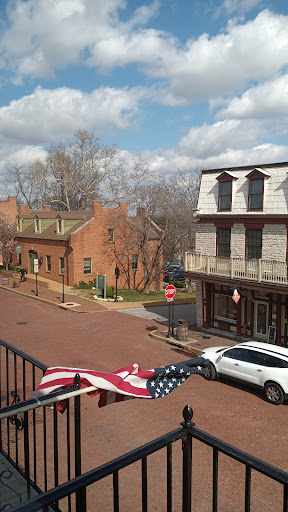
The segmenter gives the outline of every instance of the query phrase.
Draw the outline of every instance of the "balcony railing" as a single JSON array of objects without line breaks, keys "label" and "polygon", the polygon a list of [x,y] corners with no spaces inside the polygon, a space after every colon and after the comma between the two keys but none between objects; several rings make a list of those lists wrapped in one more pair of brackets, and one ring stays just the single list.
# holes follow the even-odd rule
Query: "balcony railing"
[{"label": "balcony railing", "polygon": [[287,284],[287,263],[279,261],[258,259],[230,258],[221,257],[198,253],[193,253],[185,252],[185,271],[187,272],[200,273],[210,275],[222,276],[226,278],[246,280],[261,282],[266,282],[278,284]]}]

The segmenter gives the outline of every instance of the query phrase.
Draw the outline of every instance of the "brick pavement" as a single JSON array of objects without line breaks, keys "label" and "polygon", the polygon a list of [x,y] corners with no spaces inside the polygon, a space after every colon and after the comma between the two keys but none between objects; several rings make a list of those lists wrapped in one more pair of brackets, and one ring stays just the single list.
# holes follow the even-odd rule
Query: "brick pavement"
[{"label": "brick pavement", "polygon": [[[82,404],[83,432],[83,471],[89,470],[178,427],[181,420],[183,407],[188,403],[193,406],[195,426],[286,471],[288,467],[287,405],[273,406],[263,400],[261,394],[241,385],[228,384],[223,381],[208,382],[195,375],[175,392],[160,400],[133,400],[98,410],[96,398],[83,397]],[[80,315],[0,289],[0,337],[15,346],[50,366],[56,364],[110,371],[136,361],[145,369],[186,359],[175,348],[148,336],[152,329],[157,327],[154,322],[103,308],[92,313]],[[219,512],[244,511],[243,491],[244,483],[244,472],[237,464],[220,457],[219,480],[220,506]],[[195,442],[193,450],[193,494],[194,512],[211,510],[211,473],[212,453],[210,449]],[[164,511],[163,498],[165,491],[165,464],[166,454],[153,456],[148,460],[149,498],[152,502],[150,510]],[[275,512],[282,510],[278,502],[279,486],[261,478],[257,486],[257,478],[253,476],[253,512]],[[121,511],[139,511],[138,488],[141,484],[140,467],[136,466],[123,471],[120,476]],[[88,510],[111,511],[111,479],[106,479],[101,483],[91,486],[88,495]],[[173,449],[174,473],[174,511],[180,510],[181,479],[181,444]],[[67,421],[64,416],[59,419],[59,423]],[[204,341],[211,343],[211,338]]]}]

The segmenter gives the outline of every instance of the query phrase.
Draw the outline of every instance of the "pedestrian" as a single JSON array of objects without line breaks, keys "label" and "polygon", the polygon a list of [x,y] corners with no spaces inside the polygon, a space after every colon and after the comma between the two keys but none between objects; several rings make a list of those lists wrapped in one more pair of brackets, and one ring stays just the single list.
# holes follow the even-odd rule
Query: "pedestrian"
[{"label": "pedestrian", "polygon": [[25,267],[21,266],[20,273],[21,274],[20,283],[24,283],[25,281],[25,274],[28,272],[23,268]]}]

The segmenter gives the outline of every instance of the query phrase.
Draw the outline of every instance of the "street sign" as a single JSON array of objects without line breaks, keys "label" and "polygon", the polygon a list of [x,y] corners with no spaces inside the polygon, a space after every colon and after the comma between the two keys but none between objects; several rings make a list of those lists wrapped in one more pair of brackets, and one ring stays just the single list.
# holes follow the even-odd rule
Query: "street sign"
[{"label": "street sign", "polygon": [[168,285],[165,290],[165,295],[167,299],[167,302],[173,301],[174,299],[175,293],[176,295],[176,290],[175,286],[171,285]]},{"label": "street sign", "polygon": [[15,253],[17,254],[21,254],[22,252],[22,247],[23,246],[19,245],[15,247]]},{"label": "street sign", "polygon": [[38,264],[38,260],[36,257],[34,260],[34,272],[35,274],[38,273],[39,268]]},{"label": "street sign", "polygon": [[233,301],[237,304],[239,302],[240,298],[240,294],[239,294],[237,289],[234,289],[233,295],[232,297]]}]

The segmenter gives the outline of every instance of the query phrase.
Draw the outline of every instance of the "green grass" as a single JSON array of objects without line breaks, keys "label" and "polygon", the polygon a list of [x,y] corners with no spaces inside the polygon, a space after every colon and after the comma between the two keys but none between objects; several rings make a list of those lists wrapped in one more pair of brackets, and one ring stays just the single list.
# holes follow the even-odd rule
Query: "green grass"
[{"label": "green grass", "polygon": [[[164,289],[160,292],[151,292],[148,294],[144,294],[139,291],[132,289],[118,289],[118,296],[121,296],[125,302],[142,302],[166,300]],[[196,290],[193,290],[191,294],[182,289],[177,289],[175,299],[188,299],[196,297]],[[88,298],[94,300],[93,297],[95,294],[95,290],[83,289],[79,289],[78,292],[80,296]]]}]

